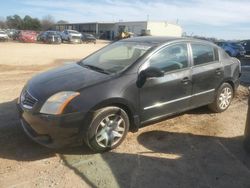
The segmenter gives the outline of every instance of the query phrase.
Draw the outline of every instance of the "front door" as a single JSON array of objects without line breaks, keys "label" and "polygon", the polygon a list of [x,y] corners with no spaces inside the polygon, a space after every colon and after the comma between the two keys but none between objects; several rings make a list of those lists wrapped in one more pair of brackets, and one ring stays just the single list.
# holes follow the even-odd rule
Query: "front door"
[{"label": "front door", "polygon": [[163,77],[155,78],[148,78],[142,88],[139,89],[140,95],[141,121],[144,122],[162,117],[166,115],[171,114],[178,112],[183,111],[188,108],[191,96],[192,85],[191,78],[191,72],[189,60],[188,55],[188,49],[186,43],[178,43],[165,47],[153,55],[146,63],[147,66],[156,67],[160,69],[165,73]]}]

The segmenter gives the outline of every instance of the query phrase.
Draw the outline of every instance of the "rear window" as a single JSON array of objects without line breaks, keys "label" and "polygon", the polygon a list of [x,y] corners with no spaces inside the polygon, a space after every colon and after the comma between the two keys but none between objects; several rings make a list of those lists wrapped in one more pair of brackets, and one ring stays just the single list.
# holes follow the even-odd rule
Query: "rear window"
[{"label": "rear window", "polygon": [[220,58],[222,59],[226,59],[230,58],[230,57],[222,48],[220,51]]},{"label": "rear window", "polygon": [[217,61],[218,59],[218,50],[214,47],[210,45],[202,44],[191,44],[193,55],[193,59],[194,65],[200,65],[205,64],[211,62]]}]

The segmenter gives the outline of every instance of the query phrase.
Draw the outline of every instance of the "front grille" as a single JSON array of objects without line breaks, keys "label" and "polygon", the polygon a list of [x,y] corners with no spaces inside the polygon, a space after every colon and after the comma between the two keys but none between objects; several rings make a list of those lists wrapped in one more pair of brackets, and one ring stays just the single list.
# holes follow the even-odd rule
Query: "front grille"
[{"label": "front grille", "polygon": [[22,106],[28,109],[32,109],[37,102],[37,98],[36,100],[26,89],[21,95],[21,102]]},{"label": "front grille", "polygon": [[81,37],[77,36],[72,36],[71,38],[75,40],[80,40]]}]

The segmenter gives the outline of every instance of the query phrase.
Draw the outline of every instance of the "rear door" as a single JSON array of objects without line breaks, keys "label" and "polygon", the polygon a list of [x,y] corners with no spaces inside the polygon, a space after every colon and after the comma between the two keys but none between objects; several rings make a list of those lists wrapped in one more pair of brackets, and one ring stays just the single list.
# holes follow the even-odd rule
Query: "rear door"
[{"label": "rear door", "polygon": [[208,104],[212,102],[213,102],[216,90],[219,87],[223,80],[224,76],[224,69],[223,65],[219,60],[218,49],[214,46],[209,44],[199,43],[190,43],[190,45],[192,56],[192,79],[193,83],[192,92],[191,106],[196,107]]}]

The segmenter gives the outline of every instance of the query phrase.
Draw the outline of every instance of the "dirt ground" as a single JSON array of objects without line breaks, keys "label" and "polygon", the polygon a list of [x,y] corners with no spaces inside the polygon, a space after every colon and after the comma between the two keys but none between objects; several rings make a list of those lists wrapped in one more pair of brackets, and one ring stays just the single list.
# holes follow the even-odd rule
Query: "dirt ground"
[{"label": "dirt ground", "polygon": [[29,139],[21,129],[15,105],[18,96],[26,81],[36,74],[53,67],[61,66],[66,62],[80,59],[92,52],[107,44],[103,41],[98,41],[97,45],[89,44],[72,45],[68,44],[56,45],[9,43],[0,43],[0,187],[95,187],[105,187],[110,188],[114,187],[135,188],[142,187],[201,188],[227,188],[231,187],[250,188],[250,156],[244,150],[242,146],[247,109],[247,99],[248,93],[247,89],[241,86],[231,106],[226,112],[219,114],[213,114],[205,107],[193,110],[140,129],[138,133],[129,133],[123,144],[113,151],[101,154],[93,154],[86,146],[59,150],[53,150],[40,146]]}]

